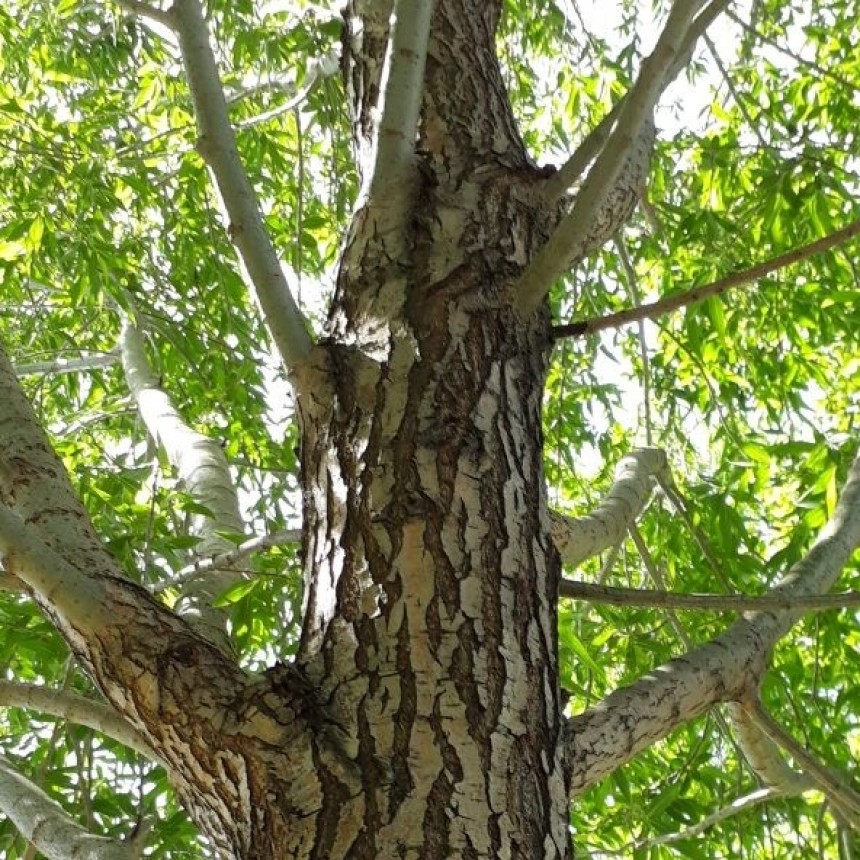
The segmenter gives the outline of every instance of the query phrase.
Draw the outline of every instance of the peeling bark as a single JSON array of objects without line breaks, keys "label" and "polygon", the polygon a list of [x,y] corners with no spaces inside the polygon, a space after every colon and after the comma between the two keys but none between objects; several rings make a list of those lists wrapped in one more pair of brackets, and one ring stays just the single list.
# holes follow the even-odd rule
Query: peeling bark
[{"label": "peeling bark", "polygon": [[[555,600],[561,567],[549,539],[542,461],[540,406],[550,344],[546,312],[519,323],[503,298],[506,288],[547,235],[555,215],[539,203],[537,176],[512,128],[495,114],[509,110],[488,38],[495,24],[492,14],[444,1],[438,5],[427,58],[427,91],[419,139],[422,184],[409,230],[406,260],[396,256],[358,211],[342,259],[327,340],[317,348],[301,388],[315,394],[300,401],[304,495],[306,603],[299,664],[341,724],[360,769],[357,796],[336,782],[323,788],[324,815],[331,834],[313,849],[325,857],[569,857],[567,790],[559,756],[561,705],[558,686]],[[471,57],[460,65],[453,93],[449,53],[469,42]],[[475,107],[475,123],[466,123],[458,98]],[[475,91],[477,81],[497,81],[499,89]],[[495,144],[505,156],[487,160]]]}]

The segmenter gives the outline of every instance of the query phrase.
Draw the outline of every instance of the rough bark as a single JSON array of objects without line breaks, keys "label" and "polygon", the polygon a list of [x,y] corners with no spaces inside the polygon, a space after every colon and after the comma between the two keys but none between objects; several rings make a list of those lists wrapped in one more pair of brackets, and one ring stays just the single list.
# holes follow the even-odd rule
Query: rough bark
[{"label": "rough bark", "polygon": [[[352,342],[322,344],[317,365],[319,400],[302,404],[305,496],[307,607],[300,659],[306,673],[345,726],[361,767],[361,792],[351,805],[337,785],[322,794],[328,821],[355,816],[337,828],[321,856],[562,857],[566,852],[566,790],[557,753],[561,721],[556,658],[555,600],[560,563],[550,546],[541,460],[540,402],[549,340],[545,315],[519,326],[508,310],[494,302],[508,262],[499,252],[500,271],[463,248],[434,238],[435,218],[416,227],[413,247],[431,252],[406,271],[375,255],[372,241],[349,248],[340,279],[341,301],[334,317]],[[519,202],[497,191],[497,198],[470,188],[481,208],[462,212],[471,230],[493,231],[493,221]],[[437,273],[459,256],[453,272]],[[385,330],[373,325],[381,316],[389,321]]]},{"label": "rough bark", "polygon": [[[562,721],[558,686],[555,600],[559,576],[559,559],[550,544],[542,468],[540,405],[550,342],[546,313],[518,321],[501,297],[549,227],[524,150],[516,135],[489,37],[494,21],[485,4],[439,3],[428,53],[419,186],[401,257],[368,229],[367,210],[358,212],[344,253],[330,320],[331,339],[319,345],[305,390],[317,394],[301,403],[306,529],[306,614],[300,656],[301,667],[341,724],[360,769],[357,785],[322,779],[320,801],[326,832],[312,850],[325,857],[568,857],[567,790],[559,756]],[[350,71],[372,93],[371,68]],[[359,102],[356,126],[364,129]]]}]

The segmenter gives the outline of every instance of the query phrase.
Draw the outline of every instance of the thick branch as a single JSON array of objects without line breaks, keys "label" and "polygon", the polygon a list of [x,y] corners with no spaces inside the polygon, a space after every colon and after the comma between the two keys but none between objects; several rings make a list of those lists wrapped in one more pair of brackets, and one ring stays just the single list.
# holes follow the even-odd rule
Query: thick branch
[{"label": "thick branch", "polygon": [[0,680],[0,706],[29,709],[90,728],[132,749],[151,760],[160,761],[159,757],[139,734],[107,704],[58,689]]},{"label": "thick branch", "polygon": [[860,218],[840,230],[781,255],[738,272],[732,273],[708,284],[662,298],[656,301],[603,316],[554,327],[553,334],[556,339],[564,337],[576,337],[618,327],[645,319],[654,319],[678,309],[699,303],[709,298],[720,295],[733,288],[750,285],[760,278],[793,264],[827,251],[844,243],[860,234]]},{"label": "thick branch", "polygon": [[97,579],[82,575],[66,558],[40,539],[36,530],[25,525],[21,517],[4,505],[0,505],[0,553],[3,557],[4,567],[34,591],[41,605],[62,616],[69,624],[91,630],[109,623],[111,615],[104,601],[104,590]]},{"label": "thick branch", "polygon": [[26,587],[24,583],[15,576],[0,568],[0,591],[19,593],[26,593]]},{"label": "thick branch", "polygon": [[552,538],[564,564],[575,566],[622,541],[629,527],[637,519],[649,496],[657,474],[666,472],[668,468],[666,456],[662,450],[645,448],[633,451],[620,460],[616,469],[615,479],[604,501],[591,513],[581,517],[568,517],[550,510],[551,533]]},{"label": "thick branch", "polygon": [[625,169],[637,183],[642,180],[639,162],[644,161],[645,169],[650,161],[650,141],[641,134],[652,122],[653,109],[667,82],[668,75],[685,46],[685,37],[694,15],[702,4],[702,0],[675,0],[663,31],[652,54],[643,62],[639,77],[627,96],[618,118],[618,122],[577,196],[571,211],[560,223],[550,238],[531,262],[515,286],[515,304],[520,314],[525,315],[534,311],[541,303],[556,280],[567,271],[572,262],[588,251],[590,233],[595,231],[595,220],[611,191],[622,192],[622,196],[638,196],[641,188],[618,189],[615,184]]},{"label": "thick branch", "polygon": [[95,560],[101,560],[105,572],[112,576],[119,573],[91,526],[87,512],[71,484],[63,464],[54,452],[21,388],[14,369],[0,344],[0,501],[11,507],[28,524],[27,529],[39,542],[56,551],[67,566],[97,574],[101,566]]},{"label": "thick branch", "polygon": [[[568,721],[566,729],[567,760],[574,792],[580,790],[604,777],[643,749],[662,738],[679,725],[706,712],[716,702],[744,701],[757,686],[769,655],[775,644],[804,613],[796,609],[760,611],[738,620],[719,637],[653,671],[630,686],[610,694],[604,701]],[[825,593],[836,580],[860,542],[860,456],[854,462],[832,518],[821,531],[815,545],[771,592],[789,598]]]},{"label": "thick branch", "polygon": [[402,231],[404,218],[414,185],[415,175],[415,143],[423,91],[424,73],[431,19],[434,5],[433,0],[395,0],[394,18],[383,68],[372,153],[373,167],[368,176],[370,202],[376,213],[380,208],[385,212],[384,222]]},{"label": "thick branch", "polygon": [[13,823],[21,834],[26,839],[50,860],[137,860],[140,856],[140,846],[105,837],[95,836],[72,819],[58,803],[9,765],[7,761],[0,759],[0,809]]},{"label": "thick branch", "polygon": [[[544,186],[544,193],[549,203],[555,202],[570,188],[575,184],[591,163],[598,155],[608,139],[627,98],[625,93],[615,104],[599,124],[588,133],[576,150],[557,172],[548,179]],[[677,58],[664,79],[664,90],[689,63],[696,43],[715,19],[728,5],[728,0],[713,0],[696,18],[690,26]]]},{"label": "thick branch", "polygon": [[[217,703],[230,708],[249,684],[241,669],[191,630],[188,624],[124,577],[122,569],[101,544],[59,458],[55,454],[22,391],[6,354],[0,347],[0,502],[0,546],[5,570],[27,585],[40,605],[109,700],[149,741],[165,730],[164,716],[168,702],[188,698],[182,675],[165,673],[166,656],[181,651],[185,665],[193,665],[196,682],[210,694],[212,719],[218,720]],[[171,747],[177,764],[191,750],[180,745]]]},{"label": "thick branch", "polygon": [[290,290],[275,248],[264,226],[256,195],[240,160],[234,133],[229,121],[226,103],[199,0],[176,0],[170,12],[177,33],[200,134],[198,150],[211,169],[229,219],[229,233],[238,250],[247,275],[254,289],[273,339],[288,368],[294,370],[304,361],[312,345],[305,320]]},{"label": "thick branch", "polygon": [[[151,437],[162,447],[192,498],[211,513],[194,517],[191,532],[200,538],[197,549],[202,556],[218,556],[232,551],[236,546],[222,534],[241,534],[244,530],[236,491],[224,453],[218,443],[191,428],[175,408],[151,368],[145,352],[144,340],[139,330],[129,322],[124,322],[120,342],[123,369],[129,388]],[[243,577],[243,573],[226,565],[211,568],[208,576],[193,579],[175,609],[208,639],[229,652],[226,630],[228,615],[223,609],[212,608],[214,599]]]}]

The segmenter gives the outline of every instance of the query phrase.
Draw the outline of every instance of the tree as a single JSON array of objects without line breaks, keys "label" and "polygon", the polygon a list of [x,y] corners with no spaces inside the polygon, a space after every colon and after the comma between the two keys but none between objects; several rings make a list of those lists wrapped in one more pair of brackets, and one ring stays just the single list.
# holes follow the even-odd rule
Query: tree
[{"label": "tree", "polygon": [[[822,856],[850,856],[860,808],[845,760],[856,749],[857,691],[840,660],[857,642],[854,585],[860,529],[860,464],[852,461],[857,410],[856,273],[848,242],[856,233],[854,10],[834,0],[812,11],[766,0],[743,12],[724,0],[678,0],[657,10],[654,45],[639,49],[646,12],[626,2],[601,36],[576,6],[468,0],[349,0],[342,14],[302,2],[269,5],[175,0],[169,7],[124,0],[120,8],[65,0],[22,4],[0,12],[3,317],[0,374],[0,536],[4,573],[0,633],[7,666],[0,786],[6,856],[122,858],[204,852],[233,858],[544,858],[589,856],[708,856],[793,856],[815,843]],[[676,100],[708,95],[701,116],[672,117],[672,85]],[[564,145],[559,167],[536,164]]]}]

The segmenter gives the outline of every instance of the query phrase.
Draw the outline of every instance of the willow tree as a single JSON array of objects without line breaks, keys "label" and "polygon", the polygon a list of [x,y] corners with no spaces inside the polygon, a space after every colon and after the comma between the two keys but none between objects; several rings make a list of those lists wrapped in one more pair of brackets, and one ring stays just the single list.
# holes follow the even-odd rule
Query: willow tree
[{"label": "willow tree", "polygon": [[[717,819],[730,781],[707,787],[730,756],[736,792],[755,779],[762,787],[742,802],[781,801],[805,839],[808,792],[824,798],[846,846],[860,817],[859,798],[827,762],[839,749],[806,750],[778,720],[780,687],[765,678],[805,678],[818,628],[804,628],[806,666],[768,670],[775,646],[805,614],[854,597],[823,598],[860,543],[860,468],[847,460],[851,394],[835,368],[857,365],[850,259],[828,252],[860,230],[850,219],[850,46],[840,35],[841,4],[812,15],[758,3],[753,22],[735,16],[729,69],[706,33],[729,5],[725,0],[677,0],[663,12],[654,44],[640,60],[633,12],[620,17],[620,54],[556,9],[464,0],[350,0],[342,14],[297,2],[282,9],[179,0],[166,7],[124,0],[121,10],[70,0],[3,11],[4,258],[5,356],[0,373],[0,536],[5,574],[3,646],[11,669],[0,691],[7,713],[0,807],[31,849],[10,838],[6,856],[121,858],[179,854],[191,838],[166,796],[168,781],[213,856],[241,858],[571,858],[571,797],[598,785],[576,826],[585,845],[661,847],[673,819],[701,828]],[[714,124],[694,140],[677,123],[655,144],[655,107],[678,75],[725,76]],[[676,734],[646,762],[665,789],[661,810],[592,833],[595,807],[616,807],[630,791],[617,768],[685,725],[707,742]],[[725,597],[686,596],[707,620],[688,633],[667,582],[710,591],[719,575]],[[618,402],[639,390],[593,358],[601,349],[626,362],[645,384],[642,415]],[[647,593],[563,578],[561,566],[643,579]],[[802,260],[784,315],[763,278]],[[605,482],[602,462],[617,471],[604,502],[576,516],[592,492],[576,467]],[[815,695],[857,697],[818,656]],[[805,433],[793,424],[818,393],[833,421]],[[770,65],[765,53],[801,26],[810,43]],[[558,166],[540,164],[541,150],[579,138]],[[289,381],[294,408],[283,430],[283,390],[273,355]],[[67,720],[65,731],[41,732],[32,710]],[[319,318],[307,301],[309,280],[329,298]],[[776,106],[779,74],[797,75],[782,95],[788,121]],[[814,513],[804,518],[786,502],[786,484]],[[626,606],[626,617],[567,598]],[[658,338],[642,321],[670,315]],[[535,114],[543,87],[552,122]],[[619,328],[638,319],[639,337]]]}]

